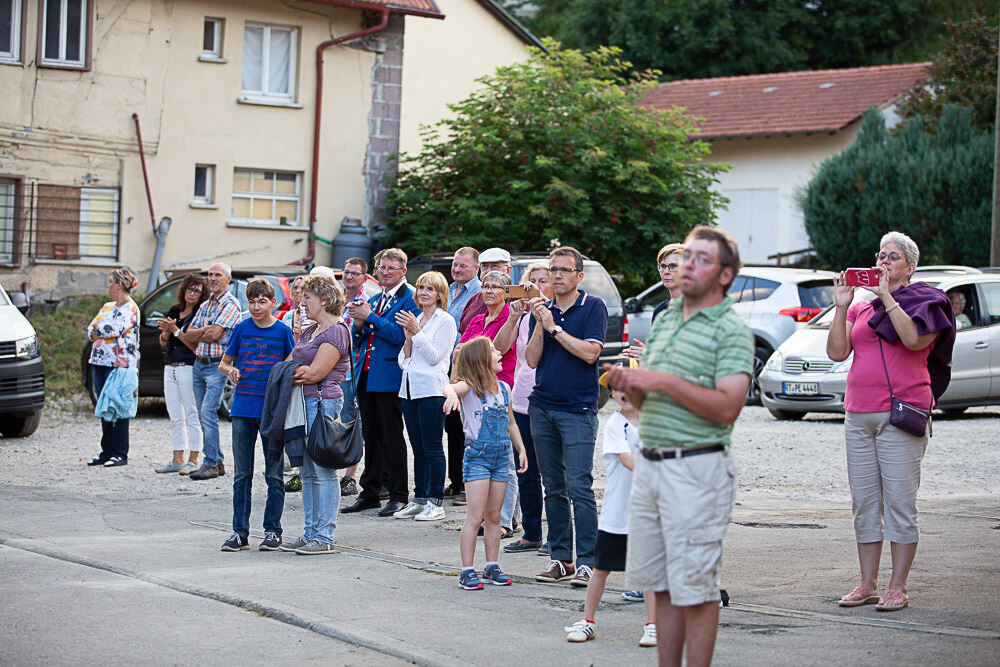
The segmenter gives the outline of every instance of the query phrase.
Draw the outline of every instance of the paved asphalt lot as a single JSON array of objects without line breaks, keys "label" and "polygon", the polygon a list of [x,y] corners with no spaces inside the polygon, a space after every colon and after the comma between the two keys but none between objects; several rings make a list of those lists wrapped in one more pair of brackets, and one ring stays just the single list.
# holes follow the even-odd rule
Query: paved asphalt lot
[{"label": "paved asphalt lot", "polygon": [[[566,644],[562,627],[580,616],[584,592],[561,584],[537,584],[531,578],[546,562],[533,554],[501,555],[501,566],[517,578],[515,586],[468,593],[457,588],[457,532],[465,510],[448,506],[447,521],[431,524],[375,518],[373,511],[339,518],[338,552],[315,558],[253,550],[232,554],[217,551],[229,531],[231,476],[200,483],[151,472],[169,456],[168,424],[161,405],[146,405],[133,423],[129,467],[91,470],[83,465],[96,451],[97,423],[65,404],[48,408],[40,430],[27,440],[0,440],[0,575],[4,583],[0,619],[3,664],[125,664],[139,660],[173,664],[258,664],[286,661],[337,664],[655,664],[655,650],[637,647],[643,616],[641,605],[621,602],[622,576],[613,576],[598,613],[598,640],[581,645]],[[741,468],[739,498],[727,539],[723,582],[734,602],[721,615],[716,664],[898,663],[984,665],[1000,664],[1000,614],[995,610],[1000,535],[999,408],[973,409],[962,419],[937,420],[924,464],[921,503],[922,542],[910,579],[911,607],[895,614],[879,614],[871,607],[841,610],[834,601],[856,584],[856,567],[842,446],[842,417],[818,416],[794,423],[775,422],[762,408],[746,408],[737,426],[734,450]],[[300,498],[289,493],[283,522],[286,538],[298,535],[302,521]],[[256,476],[252,544],[261,537],[262,479]],[[595,485],[600,496],[604,476],[598,463]],[[223,445],[229,447],[228,425],[223,424]],[[886,554],[882,581],[889,579]]]}]

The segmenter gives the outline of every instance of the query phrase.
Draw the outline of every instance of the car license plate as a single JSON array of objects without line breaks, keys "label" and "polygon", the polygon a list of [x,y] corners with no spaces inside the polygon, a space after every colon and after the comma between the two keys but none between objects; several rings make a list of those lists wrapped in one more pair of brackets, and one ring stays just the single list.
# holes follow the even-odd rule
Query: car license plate
[{"label": "car license plate", "polygon": [[787,395],[800,396],[816,396],[819,392],[819,388],[818,383],[784,382],[783,385],[783,393]]}]

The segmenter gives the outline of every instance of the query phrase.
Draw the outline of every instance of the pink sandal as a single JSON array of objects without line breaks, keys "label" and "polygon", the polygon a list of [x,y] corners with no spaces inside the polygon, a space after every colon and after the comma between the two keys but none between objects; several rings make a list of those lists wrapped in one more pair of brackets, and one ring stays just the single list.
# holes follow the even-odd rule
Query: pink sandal
[{"label": "pink sandal", "polygon": [[895,611],[900,610],[908,606],[908,596],[900,591],[892,590],[887,590],[875,606],[876,611]]},{"label": "pink sandal", "polygon": [[838,603],[842,607],[854,607],[881,602],[878,592],[873,593],[862,587],[858,586],[848,594],[842,597]]}]

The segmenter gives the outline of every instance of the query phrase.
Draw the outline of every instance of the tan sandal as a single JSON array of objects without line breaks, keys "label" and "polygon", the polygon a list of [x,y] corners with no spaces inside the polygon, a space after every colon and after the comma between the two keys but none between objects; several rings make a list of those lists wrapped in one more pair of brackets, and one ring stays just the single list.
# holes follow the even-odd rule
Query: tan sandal
[{"label": "tan sandal", "polygon": [[888,590],[881,598],[874,608],[878,611],[895,611],[900,610],[908,606],[908,596],[901,592],[893,590]]},{"label": "tan sandal", "polygon": [[872,593],[861,586],[858,586],[848,594],[842,597],[837,604],[842,607],[855,607],[868,604],[872,604],[880,602],[880,598],[877,592]]}]

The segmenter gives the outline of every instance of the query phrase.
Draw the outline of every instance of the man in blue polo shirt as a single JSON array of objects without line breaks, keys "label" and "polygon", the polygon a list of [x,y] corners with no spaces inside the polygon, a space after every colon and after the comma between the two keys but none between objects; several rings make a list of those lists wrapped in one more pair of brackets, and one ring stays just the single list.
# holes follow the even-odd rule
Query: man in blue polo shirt
[{"label": "man in blue polo shirt", "polygon": [[[587,587],[592,571],[598,520],[592,477],[593,458],[598,428],[599,369],[598,359],[605,342],[608,315],[604,301],[577,289],[584,276],[582,255],[574,248],[564,246],[551,250],[548,269],[555,298],[549,302],[539,296],[530,301],[533,319],[530,325],[531,334],[525,350],[525,360],[530,367],[536,368],[535,385],[529,400],[529,417],[545,494],[544,502],[548,525],[551,560],[545,570],[536,576],[538,581],[551,582],[571,579],[572,586]],[[573,560],[575,526],[576,567]],[[570,501],[573,508],[571,524]]]}]

